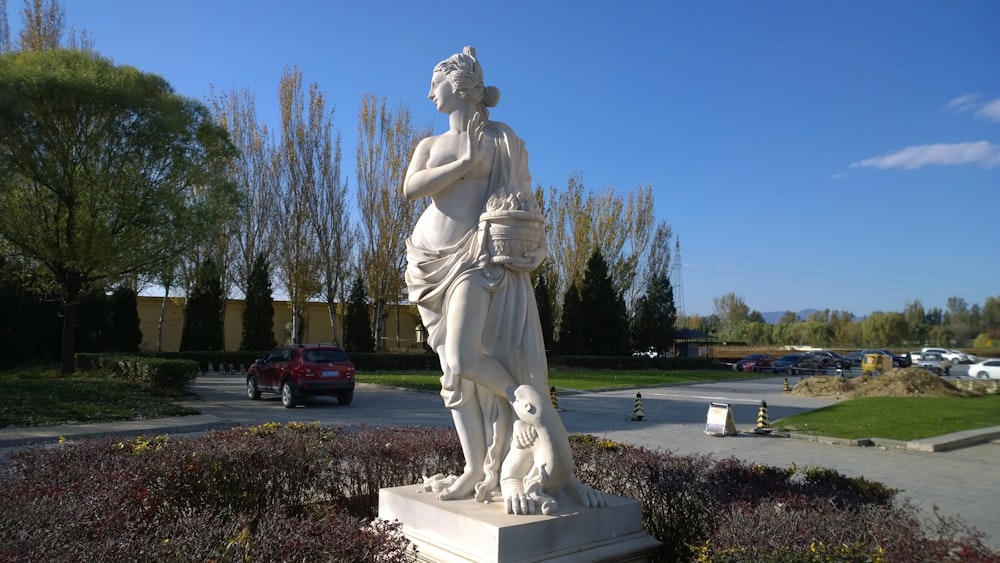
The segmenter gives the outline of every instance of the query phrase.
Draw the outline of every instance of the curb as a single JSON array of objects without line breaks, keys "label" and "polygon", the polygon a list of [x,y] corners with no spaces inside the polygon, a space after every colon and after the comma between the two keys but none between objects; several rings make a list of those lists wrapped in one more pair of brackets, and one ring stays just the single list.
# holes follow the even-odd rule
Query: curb
[{"label": "curb", "polygon": [[48,426],[0,428],[0,448],[13,448],[46,443],[107,436],[127,436],[195,433],[229,429],[238,424],[209,415],[190,415],[190,416],[155,419],[81,424],[77,425],[69,424]]},{"label": "curb", "polygon": [[1000,426],[984,428],[957,432],[940,436],[909,441],[896,440],[878,437],[854,439],[849,439],[794,433],[787,434],[790,438],[833,445],[864,447],[878,447],[898,449],[921,452],[943,452],[992,442],[1000,440]]}]

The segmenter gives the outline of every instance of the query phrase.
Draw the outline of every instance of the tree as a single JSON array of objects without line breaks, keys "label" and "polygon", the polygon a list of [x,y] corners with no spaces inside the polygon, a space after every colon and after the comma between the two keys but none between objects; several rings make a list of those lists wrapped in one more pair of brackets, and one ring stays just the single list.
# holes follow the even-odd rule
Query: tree
[{"label": "tree", "polygon": [[994,339],[1000,339],[1000,296],[988,297],[985,302],[982,309],[982,316],[983,328],[990,337]]},{"label": "tree", "polygon": [[369,316],[369,305],[364,283],[359,273],[352,287],[345,318],[344,339],[344,349],[356,352],[374,352],[374,343]]},{"label": "tree", "polygon": [[542,273],[537,278],[534,287],[534,292],[545,348],[548,350],[553,350],[555,317],[555,309],[549,283],[549,276]]},{"label": "tree", "polygon": [[270,267],[266,257],[263,253],[258,253],[252,265],[248,278],[241,285],[246,288],[245,303],[242,320],[242,336],[240,350],[259,351],[269,350],[276,345],[273,329],[274,309]]},{"label": "tree", "polygon": [[670,350],[673,344],[677,313],[672,286],[670,282],[669,274],[665,270],[653,275],[647,286],[646,293],[638,301],[632,325],[632,349],[637,352],[652,349],[660,353]]},{"label": "tree", "polygon": [[259,256],[271,256],[275,246],[275,238],[271,231],[273,219],[274,197],[278,190],[276,151],[267,126],[258,122],[256,114],[256,102],[252,91],[246,89],[220,94],[213,94],[211,102],[213,116],[227,131],[238,152],[238,157],[234,159],[226,174],[240,192],[244,205],[239,216],[239,224],[229,239],[234,260],[232,275],[239,290],[246,297],[249,290],[247,284],[253,278],[251,273]]},{"label": "tree", "polygon": [[56,0],[30,0],[25,2],[23,13],[24,24],[20,34],[20,46],[23,51],[38,51],[51,50],[60,48],[62,36],[65,26],[65,12]]},{"label": "tree", "polygon": [[560,192],[550,187],[546,209],[552,235],[549,241],[550,256],[557,271],[555,290],[557,296],[561,296],[569,286],[582,278],[589,258],[595,249],[599,249],[608,265],[611,277],[630,310],[636,298],[644,292],[651,274],[669,264],[671,228],[663,223],[654,222],[652,189],[648,185],[622,196],[612,188],[607,188],[602,193],[586,193],[581,174],[573,174],[568,180],[566,189]]},{"label": "tree", "polygon": [[221,162],[233,155],[225,130],[217,126],[201,103],[176,95],[164,79],[129,67],[118,67],[94,54],[75,51],[52,50],[37,52],[13,52],[0,56],[0,208],[19,211],[0,215],[0,238],[21,257],[23,265],[41,272],[39,283],[57,289],[64,309],[61,372],[72,373],[78,303],[86,294],[99,291],[120,280],[157,271],[188,248],[216,197],[195,197],[196,189],[216,194],[232,188],[215,176]]},{"label": "tree", "polygon": [[8,20],[8,14],[6,6],[8,0],[0,0],[0,54],[5,53],[11,50],[10,30]]},{"label": "tree", "polygon": [[862,337],[865,344],[874,347],[893,346],[902,344],[906,339],[909,329],[906,319],[901,313],[875,311],[862,322]]},{"label": "tree", "polygon": [[375,337],[379,338],[384,334],[383,325],[387,318],[386,304],[400,301],[403,297],[406,248],[405,241],[411,232],[420,211],[419,202],[407,199],[403,193],[402,186],[410,156],[418,141],[430,133],[426,130],[419,130],[411,125],[411,113],[402,105],[394,112],[387,108],[385,99],[379,100],[372,94],[365,94],[362,99],[358,117],[358,142],[356,150],[357,188],[361,227],[359,234],[360,265],[365,273],[367,292],[372,302],[372,320]]},{"label": "tree", "polygon": [[137,307],[137,293],[135,289],[123,285],[115,288],[108,300],[109,323],[110,327],[109,344],[112,351],[124,353],[138,353],[142,338],[142,334]]},{"label": "tree", "polygon": [[630,355],[629,328],[627,313],[624,301],[620,293],[613,283],[607,263],[599,250],[595,250],[588,261],[587,267],[580,291],[582,310],[586,312],[586,321],[582,327],[583,339],[586,355]]},{"label": "tree", "polygon": [[187,301],[180,345],[182,351],[214,351],[225,349],[223,315],[225,298],[223,294],[220,271],[212,260],[208,259],[196,270],[195,283]]},{"label": "tree", "polygon": [[302,324],[307,301],[320,292],[320,256],[324,249],[320,248],[311,217],[315,212],[315,198],[322,179],[323,155],[319,149],[324,141],[323,136],[328,133],[323,120],[325,99],[315,83],[310,86],[308,108],[304,99],[301,70],[286,67],[279,83],[279,102],[281,118],[281,137],[277,157],[279,176],[275,201],[278,213],[273,233],[277,242],[277,266],[288,298],[291,311],[291,341],[296,343],[302,340]]},{"label": "tree", "polygon": [[325,131],[320,137],[317,163],[318,173],[315,210],[311,217],[319,246],[323,250],[319,256],[321,295],[326,303],[334,342],[339,340],[337,322],[338,303],[343,301],[350,255],[354,246],[349,208],[348,188],[346,180],[341,181],[341,136],[333,134],[333,113],[324,117],[322,105],[318,104],[311,110],[319,114],[310,118],[320,124]]},{"label": "tree", "polygon": [[741,297],[733,293],[729,293],[720,297],[713,297],[714,311],[720,320],[721,325],[718,337],[721,341],[738,339],[743,326],[749,321],[749,317],[750,309]]},{"label": "tree", "polygon": [[929,328],[926,322],[926,314],[921,301],[918,299],[911,302],[906,302],[904,306],[903,315],[907,321],[909,332],[909,340],[916,343],[922,343],[926,341]]},{"label": "tree", "polygon": [[565,293],[562,309],[562,320],[559,331],[558,350],[560,354],[569,355],[581,355],[587,353],[584,337],[584,326],[589,321],[581,299],[581,294],[578,282],[571,285]]}]

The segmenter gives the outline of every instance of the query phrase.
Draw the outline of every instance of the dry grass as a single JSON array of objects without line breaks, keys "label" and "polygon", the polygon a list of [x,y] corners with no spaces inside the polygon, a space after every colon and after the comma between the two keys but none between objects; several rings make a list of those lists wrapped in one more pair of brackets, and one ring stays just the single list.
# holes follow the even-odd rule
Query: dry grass
[{"label": "dry grass", "polygon": [[838,376],[815,376],[804,379],[793,387],[791,394],[803,396],[847,399],[861,397],[964,397],[979,396],[995,392],[989,382],[948,380],[920,368],[894,368],[877,377],[863,376],[850,379]]}]

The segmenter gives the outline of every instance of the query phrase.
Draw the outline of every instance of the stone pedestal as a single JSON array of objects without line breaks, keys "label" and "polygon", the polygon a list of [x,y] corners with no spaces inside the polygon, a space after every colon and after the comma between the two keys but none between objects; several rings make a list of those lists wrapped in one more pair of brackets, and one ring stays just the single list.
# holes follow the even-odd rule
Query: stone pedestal
[{"label": "stone pedestal", "polygon": [[560,509],[555,515],[509,515],[504,513],[503,502],[479,503],[473,500],[438,501],[434,492],[425,492],[420,484],[379,490],[379,518],[403,522],[403,534],[417,546],[419,561],[440,563],[559,562],[617,562],[646,561],[647,556],[657,549],[659,542],[644,531],[641,525],[642,511],[639,501],[608,494],[608,506],[597,509],[576,509],[565,499],[559,499]]}]

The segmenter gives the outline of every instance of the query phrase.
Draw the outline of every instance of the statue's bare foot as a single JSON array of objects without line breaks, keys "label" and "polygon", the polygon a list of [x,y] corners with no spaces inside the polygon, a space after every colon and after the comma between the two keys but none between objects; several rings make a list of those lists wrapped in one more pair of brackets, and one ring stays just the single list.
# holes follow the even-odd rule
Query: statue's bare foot
[{"label": "statue's bare foot", "polygon": [[581,483],[574,478],[571,482],[567,483],[564,490],[568,496],[586,508],[597,508],[607,506],[607,500],[603,492],[599,491]]},{"label": "statue's bare foot", "polygon": [[483,480],[485,476],[482,471],[467,471],[460,476],[448,487],[441,492],[437,497],[441,500],[452,500],[472,497],[475,492],[475,487],[477,483]]}]

